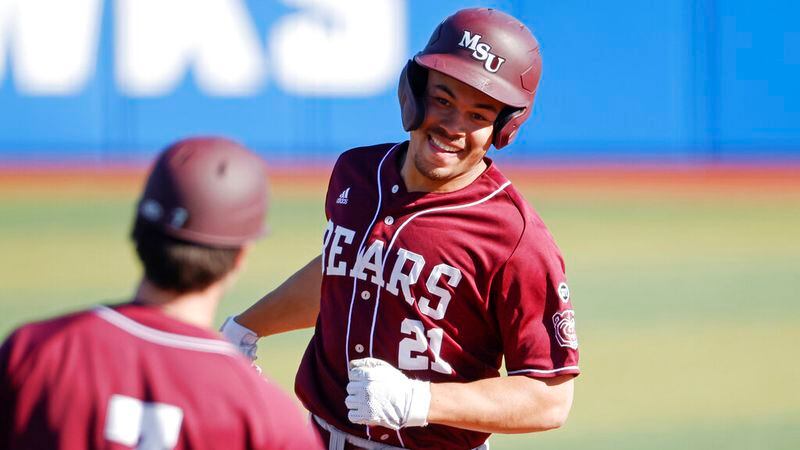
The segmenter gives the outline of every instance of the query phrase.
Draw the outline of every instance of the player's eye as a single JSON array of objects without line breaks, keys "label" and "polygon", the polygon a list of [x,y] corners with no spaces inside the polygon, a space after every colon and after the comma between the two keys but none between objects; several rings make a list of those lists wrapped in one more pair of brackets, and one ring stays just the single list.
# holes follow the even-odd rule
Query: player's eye
[{"label": "player's eye", "polygon": [[471,115],[473,120],[477,121],[478,122],[488,122],[489,120],[484,116],[478,113],[472,113]]},{"label": "player's eye", "polygon": [[434,97],[434,101],[440,105],[443,106],[449,106],[450,104],[449,100],[446,99],[441,97]]}]

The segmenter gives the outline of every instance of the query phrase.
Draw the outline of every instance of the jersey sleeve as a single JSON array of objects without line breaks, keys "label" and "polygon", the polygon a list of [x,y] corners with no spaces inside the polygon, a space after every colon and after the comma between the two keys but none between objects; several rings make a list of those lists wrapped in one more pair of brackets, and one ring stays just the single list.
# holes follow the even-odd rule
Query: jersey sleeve
[{"label": "jersey sleeve", "polygon": [[548,378],[566,374],[579,375],[578,356],[578,342],[575,326],[575,315],[570,296],[562,256],[547,231],[530,224],[523,232],[519,243],[511,256],[498,273],[493,291],[494,297],[494,312],[500,329],[506,368],[509,375],[525,375],[537,378]]},{"label": "jersey sleeve", "polygon": [[332,216],[333,211],[332,210],[339,196],[343,194],[341,186],[342,186],[342,180],[341,182],[343,168],[346,164],[349,154],[346,152],[339,155],[331,171],[325,198],[325,205],[324,205],[326,220],[329,220]]}]

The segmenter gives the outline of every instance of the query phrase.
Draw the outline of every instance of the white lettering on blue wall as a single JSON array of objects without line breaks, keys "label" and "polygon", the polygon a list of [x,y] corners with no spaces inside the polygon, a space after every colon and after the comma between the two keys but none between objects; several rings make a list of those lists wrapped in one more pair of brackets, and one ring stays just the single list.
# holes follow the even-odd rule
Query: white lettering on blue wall
[{"label": "white lettering on blue wall", "polygon": [[102,0],[0,0],[0,81],[4,79],[7,71],[6,61],[12,61],[11,68],[17,89],[21,94],[37,96],[59,96],[79,93],[94,74],[99,29],[103,5]]},{"label": "white lettering on blue wall", "polygon": [[114,7],[112,22],[114,45],[114,79],[120,92],[131,97],[157,97],[170,95],[190,73],[199,91],[209,96],[237,97],[257,94],[271,83],[286,92],[299,96],[348,97],[373,95],[394,86],[405,52],[407,29],[404,0],[278,0],[293,11],[275,21],[265,35],[260,35],[244,0],[69,0],[0,0],[0,80],[12,75],[19,94],[33,96],[66,96],[79,94],[94,77],[104,7]]},{"label": "white lettering on blue wall", "polygon": [[117,82],[123,93],[133,96],[160,96],[168,94],[180,84],[189,69],[193,69],[194,80],[201,91],[213,96],[242,96],[254,94],[260,89],[264,75],[265,60],[260,40],[246,7],[241,0],[117,0],[115,27],[116,58],[115,62]]},{"label": "white lettering on blue wall", "polygon": [[365,96],[374,94],[396,84],[396,80],[401,67],[397,64],[404,59],[406,36],[405,2],[400,0],[284,0],[285,4],[301,9],[296,13],[287,15],[273,28],[268,39],[277,83],[287,91],[303,95]]}]

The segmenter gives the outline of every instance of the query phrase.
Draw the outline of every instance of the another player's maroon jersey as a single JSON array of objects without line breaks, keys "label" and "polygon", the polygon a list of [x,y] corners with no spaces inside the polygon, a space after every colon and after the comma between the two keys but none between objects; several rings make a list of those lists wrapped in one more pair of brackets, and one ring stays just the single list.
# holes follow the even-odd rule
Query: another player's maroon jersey
[{"label": "another player's maroon jersey", "polygon": [[315,333],[304,355],[296,381],[296,392],[309,410],[342,431],[394,446],[431,449],[471,449],[483,443],[489,434],[438,425],[405,428],[397,432],[385,428],[356,425],[348,421],[345,403],[348,361],[369,356],[387,360],[411,378],[440,382],[466,382],[498,376],[503,356],[508,374],[542,378],[579,373],[575,321],[561,255],[541,219],[488,158],[488,169],[466,188],[448,193],[408,193],[399,172],[406,143],[354,149],[344,153],[336,163],[330,182],[325,205],[328,221],[323,240],[321,307]]},{"label": "another player's maroon jersey", "polygon": [[0,350],[0,449],[127,449],[136,448],[181,449],[296,449],[320,448],[317,436],[291,399],[259,376],[237,350],[214,333],[168,317],[155,308],[132,303],[112,308],[103,307],[25,326],[13,333]]}]

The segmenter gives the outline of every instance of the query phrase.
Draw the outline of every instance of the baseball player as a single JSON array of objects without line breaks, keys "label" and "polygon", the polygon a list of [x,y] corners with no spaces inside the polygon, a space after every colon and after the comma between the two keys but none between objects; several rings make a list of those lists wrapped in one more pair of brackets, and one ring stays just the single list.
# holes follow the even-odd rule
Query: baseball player
[{"label": "baseball player", "polygon": [[132,300],[119,305],[99,307],[18,328],[0,348],[0,449],[320,449],[319,437],[288,396],[260,377],[236,348],[210,329],[220,297],[237,275],[252,242],[262,234],[267,203],[263,164],[259,157],[237,144],[224,138],[195,138],[177,142],[159,156],[140,200],[132,236],[145,273]]},{"label": "baseball player", "polygon": [[[399,90],[403,127],[410,132],[410,141],[352,149],[341,154],[332,172],[325,203],[327,221],[322,240],[322,254],[242,314],[225,322],[222,333],[252,356],[257,337],[314,325],[315,330],[297,373],[295,390],[332,448],[484,449],[490,433],[523,433],[557,428],[566,420],[573,398],[573,379],[579,372],[575,322],[562,256],[541,219],[486,154],[492,144],[499,149],[509,144],[531,111],[541,71],[539,44],[527,28],[515,18],[494,9],[461,9],[438,25],[425,48],[407,63],[400,77]],[[503,357],[508,376],[499,376]]]}]

